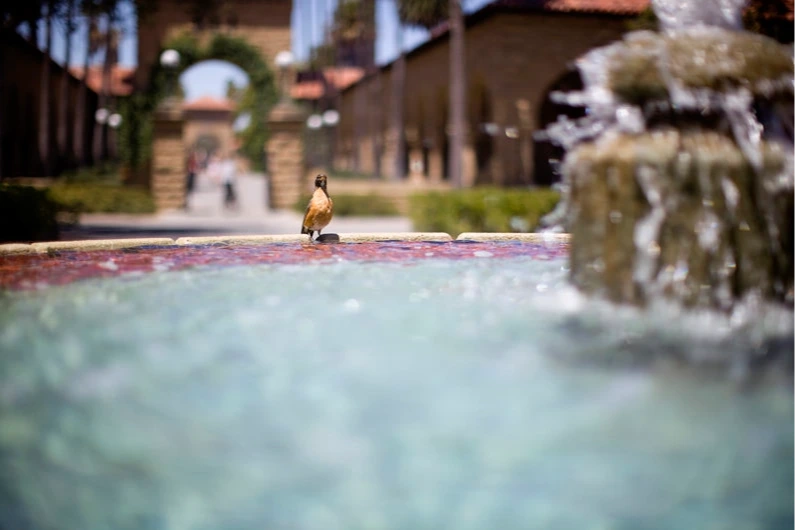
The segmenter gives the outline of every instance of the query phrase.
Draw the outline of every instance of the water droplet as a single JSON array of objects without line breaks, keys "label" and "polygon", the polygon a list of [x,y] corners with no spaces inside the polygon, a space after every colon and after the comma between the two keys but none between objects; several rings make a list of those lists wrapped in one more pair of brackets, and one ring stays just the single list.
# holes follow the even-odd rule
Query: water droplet
[{"label": "water droplet", "polygon": [[100,263],[97,265],[101,268],[108,270],[115,271],[119,269],[118,265],[112,260],[114,259],[110,259],[105,262]]},{"label": "water droplet", "polygon": [[474,252],[474,257],[482,257],[480,258],[492,257],[493,255],[491,252],[487,251],[478,251]]},{"label": "water droplet", "polygon": [[343,306],[346,311],[353,312],[359,312],[361,305],[359,301],[355,299],[349,299],[345,301]]},{"label": "water droplet", "polygon": [[604,272],[605,268],[605,264],[603,260],[600,258],[595,259],[591,265],[591,266],[596,272],[600,273]]},{"label": "water droplet", "polygon": [[686,280],[689,272],[689,269],[686,262],[680,261],[677,265],[674,271],[673,278],[674,281],[679,282]]},{"label": "water droplet", "polygon": [[655,241],[652,241],[647,247],[647,251],[649,255],[654,256],[654,257],[659,256],[660,252],[660,248],[659,244]]},{"label": "water droplet", "polygon": [[612,210],[609,215],[609,218],[612,223],[617,224],[621,222],[622,218],[623,217],[621,212],[616,210]]}]

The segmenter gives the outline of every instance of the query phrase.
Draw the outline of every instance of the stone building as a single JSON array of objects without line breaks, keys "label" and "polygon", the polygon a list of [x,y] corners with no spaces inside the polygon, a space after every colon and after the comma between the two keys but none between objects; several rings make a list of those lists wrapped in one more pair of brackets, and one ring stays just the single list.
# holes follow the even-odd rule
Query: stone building
[{"label": "stone building", "polygon": [[[550,184],[556,179],[547,160],[556,156],[556,148],[534,141],[532,133],[568,111],[548,101],[548,94],[556,89],[578,87],[579,75],[571,69],[572,62],[587,51],[617,39],[626,32],[628,19],[635,17],[649,5],[649,0],[497,0],[468,15],[465,22],[465,60],[468,128],[464,153],[464,186],[479,184],[514,185]],[[406,55],[406,89],[404,94],[406,155],[403,161],[408,179],[435,181],[446,180],[449,50],[448,28],[443,25],[432,32],[430,39]],[[340,120],[334,163],[338,168],[390,177],[394,174],[398,135],[391,122],[392,63],[380,68],[342,91],[340,97]]]},{"label": "stone building", "polygon": [[214,98],[209,96],[205,96],[182,105],[184,123],[183,140],[187,150],[196,149],[208,150],[223,153],[229,153],[236,148],[233,127],[233,113],[235,106],[233,102]]},{"label": "stone building", "polygon": [[[70,72],[44,54],[37,46],[12,30],[2,29],[0,33],[0,54],[3,58],[0,64],[0,174],[4,178],[50,176],[75,167],[80,163],[87,164],[92,162],[92,150],[96,126],[94,117],[98,104],[97,87],[89,82],[85,94],[81,90],[82,72]],[[50,109],[48,126],[49,146],[49,172],[45,166],[44,154],[40,152],[38,143],[41,124],[41,103],[42,84],[41,79],[44,61],[50,62],[49,105]],[[76,113],[81,97],[84,111],[81,121]],[[62,100],[62,82],[66,76],[66,101]],[[65,146],[58,140],[61,132],[65,132]],[[65,104],[65,117],[60,111]]]}]

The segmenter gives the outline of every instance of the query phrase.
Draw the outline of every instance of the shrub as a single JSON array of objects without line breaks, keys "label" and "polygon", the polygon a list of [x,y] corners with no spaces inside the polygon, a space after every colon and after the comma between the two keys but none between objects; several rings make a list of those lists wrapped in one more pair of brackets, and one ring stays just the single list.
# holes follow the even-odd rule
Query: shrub
[{"label": "shrub", "polygon": [[121,185],[121,170],[118,164],[112,163],[104,163],[100,162],[94,166],[88,167],[66,172],[60,177],[59,182],[64,182],[72,184],[92,184]]},{"label": "shrub", "polygon": [[154,213],[156,209],[153,199],[146,191],[140,189],[128,187],[88,183],[84,184],[74,183],[58,183],[49,188],[49,195],[56,204],[59,211],[75,214],[86,213],[124,213],[135,214]]},{"label": "shrub", "polygon": [[464,232],[532,232],[538,225],[540,218],[553,210],[559,199],[559,193],[551,189],[509,189],[484,187],[473,189],[417,194],[410,197],[410,216],[415,230],[447,232],[455,237]]},{"label": "shrub", "polygon": [[49,197],[47,191],[26,186],[0,185],[0,243],[56,240],[58,238],[57,211],[57,206]]},{"label": "shrub", "polygon": [[[332,196],[334,207],[334,215],[339,217],[368,216],[395,216],[400,214],[392,202],[386,198],[380,195],[371,193],[366,195],[340,194],[335,194]],[[306,194],[301,196],[295,204],[294,209],[303,214],[310,199],[311,195]]]}]

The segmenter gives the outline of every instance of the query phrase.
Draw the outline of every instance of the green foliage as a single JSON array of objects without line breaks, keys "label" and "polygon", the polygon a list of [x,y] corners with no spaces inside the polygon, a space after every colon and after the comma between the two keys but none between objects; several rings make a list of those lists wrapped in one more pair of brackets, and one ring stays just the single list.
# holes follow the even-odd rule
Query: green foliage
[{"label": "green foliage", "polygon": [[169,71],[157,62],[152,66],[150,86],[146,92],[135,94],[126,100],[121,109],[123,120],[120,132],[120,153],[124,162],[134,168],[142,168],[151,157],[152,129],[153,115],[159,103],[166,95],[169,86],[177,86],[176,80],[181,72],[199,62],[211,59],[225,60],[238,66],[249,75],[250,87],[238,107],[238,114],[249,113],[252,118],[247,128],[239,133],[242,141],[241,153],[249,158],[254,168],[262,170],[263,149],[267,136],[267,116],[271,107],[276,101],[277,93],[272,72],[258,50],[243,39],[223,34],[215,34],[206,46],[202,46],[196,36],[187,32],[174,37],[164,44],[164,49],[174,49],[180,53],[179,71]]},{"label": "green foliage", "polygon": [[122,181],[118,164],[112,163],[98,163],[97,165],[66,172],[59,178],[59,182],[72,184],[77,183],[105,184],[106,185],[121,185]]},{"label": "green foliage", "polygon": [[[343,194],[335,194],[332,196],[334,207],[334,216],[339,217],[394,216],[400,215],[393,203],[389,199],[374,193],[365,195]],[[296,202],[294,206],[294,210],[303,214],[311,197],[311,194],[304,194]]]},{"label": "green foliage", "polygon": [[335,169],[333,173],[329,174],[329,178],[333,181],[340,180],[371,180],[374,178],[370,175],[349,170],[339,169]]},{"label": "green foliage", "polygon": [[414,26],[418,26],[429,29],[444,20],[448,19],[449,9],[449,0],[398,0],[398,16],[403,24]]},{"label": "green foliage", "polygon": [[647,6],[637,17],[631,19],[626,22],[627,31],[639,31],[641,30],[658,31],[658,20],[654,11],[651,6]]},{"label": "green foliage", "polygon": [[145,190],[108,184],[94,183],[70,183],[66,182],[54,185],[48,189],[49,198],[55,203],[58,211],[76,215],[82,213],[122,213],[137,214],[154,213],[156,209],[153,199]]},{"label": "green foliage", "polygon": [[58,238],[58,227],[56,219],[57,211],[56,205],[49,197],[47,191],[27,186],[0,185],[0,243],[42,241],[54,240]]},{"label": "green foliage", "polygon": [[559,193],[550,189],[535,189],[535,190],[482,187],[472,189],[443,192],[431,192],[414,195],[410,198],[410,214],[415,230],[422,231],[439,231],[449,233],[454,237],[464,232],[532,232],[538,225],[540,218],[553,210],[559,199]]}]

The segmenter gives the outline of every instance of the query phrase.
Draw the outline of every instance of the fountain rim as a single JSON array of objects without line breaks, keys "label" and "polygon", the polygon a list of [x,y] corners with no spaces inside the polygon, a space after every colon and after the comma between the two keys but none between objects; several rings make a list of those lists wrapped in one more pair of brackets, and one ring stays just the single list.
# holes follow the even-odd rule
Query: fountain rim
[{"label": "fountain rim", "polygon": [[[172,238],[139,238],[36,242],[32,243],[10,243],[0,244],[0,256],[27,254],[45,254],[49,252],[68,251],[120,250],[147,247],[214,245],[262,245],[278,243],[312,243],[308,234],[277,234],[275,235],[244,235],[204,236]],[[384,233],[339,233],[339,240],[330,244],[362,243],[369,242],[433,242],[444,243],[457,241],[482,242],[566,243],[571,242],[571,235],[567,233],[547,233],[541,232],[525,233],[475,232],[462,233],[455,238],[444,232],[386,232]]]}]

